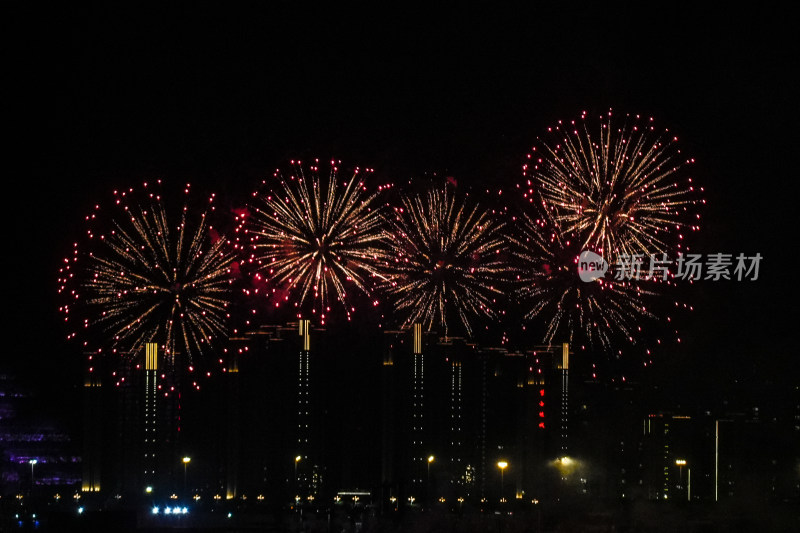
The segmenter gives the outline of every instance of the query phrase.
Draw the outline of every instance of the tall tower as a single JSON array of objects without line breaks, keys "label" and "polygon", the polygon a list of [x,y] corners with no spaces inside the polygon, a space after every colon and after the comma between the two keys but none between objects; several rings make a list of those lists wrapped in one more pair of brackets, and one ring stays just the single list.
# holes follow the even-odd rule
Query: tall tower
[{"label": "tall tower", "polygon": [[404,331],[384,331],[386,345],[382,360],[381,379],[381,492],[380,500],[382,508],[387,511],[390,498],[396,497],[395,452],[396,454],[395,443],[396,436],[395,429],[395,373],[394,358],[395,352],[403,343]]},{"label": "tall tower", "polygon": [[450,470],[454,475],[453,480],[457,487],[457,496],[463,496],[463,490],[465,471],[463,443],[464,424],[463,417],[463,369],[461,356],[452,354],[449,358],[449,382],[450,387],[449,408],[449,418],[448,435]]},{"label": "tall tower", "polygon": [[[239,371],[239,357],[237,349],[233,351],[226,374],[227,396],[227,408],[226,463],[225,476],[226,499],[233,499],[238,496],[240,479],[239,478],[241,453],[240,446],[240,426],[241,408],[240,395],[241,385]],[[246,339],[236,338],[231,340],[241,341]]]},{"label": "tall tower", "polygon": [[143,462],[144,469],[143,479],[146,486],[152,486],[155,479],[157,459],[156,455],[158,439],[157,430],[158,423],[157,410],[157,392],[158,348],[157,343],[147,343],[145,347],[145,386],[143,426],[144,433],[143,446],[144,451]]},{"label": "tall tower", "polygon": [[297,454],[295,458],[295,481],[298,491],[309,489],[309,478],[308,474],[312,470],[308,464],[310,423],[310,342],[310,319],[300,319],[298,331],[301,343],[298,360],[297,403],[297,422],[298,426],[297,437]]},{"label": "tall tower", "polygon": [[479,478],[480,482],[479,491],[480,500],[484,502],[486,495],[487,461],[487,422],[488,400],[488,385],[487,381],[488,373],[488,353],[483,353],[480,359],[481,392],[480,407],[479,430],[479,444],[480,448],[479,465]]},{"label": "tall tower", "polygon": [[412,433],[411,437],[412,443],[411,449],[412,453],[412,484],[421,487],[424,481],[424,477],[427,466],[423,444],[424,418],[424,360],[422,351],[422,324],[413,324],[413,352],[412,413]]},{"label": "tall tower", "polygon": [[520,427],[518,459],[520,463],[517,492],[537,497],[548,494],[557,494],[563,487],[564,476],[556,469],[545,467],[554,460],[569,461],[570,449],[570,380],[569,371],[570,347],[568,343],[557,345],[536,346],[521,359],[522,365],[517,370],[521,374],[517,384],[521,389],[523,421]]},{"label": "tall tower", "polygon": [[560,417],[560,450],[563,456],[567,456],[568,452],[569,418],[569,343],[563,343],[561,353],[561,361],[558,366],[561,376],[561,394]]},{"label": "tall tower", "polygon": [[[84,383],[84,442],[82,464],[82,481],[81,488],[82,492],[98,492],[101,487],[101,465],[103,454],[104,443],[102,422],[105,418],[102,408],[102,391],[99,373],[94,371],[94,367],[89,367]],[[88,356],[91,365],[94,354]]]}]

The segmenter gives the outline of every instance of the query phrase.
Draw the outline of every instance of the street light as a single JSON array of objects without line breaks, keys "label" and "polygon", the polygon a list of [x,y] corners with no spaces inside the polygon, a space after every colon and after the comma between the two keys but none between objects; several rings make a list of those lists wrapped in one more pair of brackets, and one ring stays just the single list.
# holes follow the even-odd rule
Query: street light
[{"label": "street light", "polygon": [[682,467],[686,465],[687,463],[685,459],[676,459],[675,462],[676,465],[679,466],[679,482],[678,486],[680,487],[682,482]]},{"label": "street light", "polygon": [[503,460],[502,460],[497,463],[497,465],[501,471],[501,500],[500,498],[501,503],[504,502],[504,471],[508,466],[508,462]]},{"label": "street light", "polygon": [[430,505],[430,494],[431,490],[430,481],[430,471],[431,465],[435,458],[432,454],[427,459],[427,479],[425,495],[426,495],[426,501],[427,505]]},{"label": "street light", "polygon": [[186,456],[185,455],[182,460],[184,468],[184,494],[186,494],[187,490],[187,474],[188,464],[190,463],[191,459],[190,457]]},{"label": "street light", "polygon": [[297,455],[294,459],[294,478],[296,484],[297,482],[297,474],[298,464],[302,459],[301,455]]},{"label": "street light", "polygon": [[[679,482],[678,487],[682,489],[682,470],[683,466],[687,465],[687,461],[684,459],[677,459],[676,458],[675,463],[679,468]],[[691,489],[687,490],[687,499],[691,498],[690,497],[690,490]]]},{"label": "street light", "polygon": [[38,463],[38,459],[31,459],[30,458],[29,463],[31,466],[31,485],[33,488],[34,482],[34,466]]}]

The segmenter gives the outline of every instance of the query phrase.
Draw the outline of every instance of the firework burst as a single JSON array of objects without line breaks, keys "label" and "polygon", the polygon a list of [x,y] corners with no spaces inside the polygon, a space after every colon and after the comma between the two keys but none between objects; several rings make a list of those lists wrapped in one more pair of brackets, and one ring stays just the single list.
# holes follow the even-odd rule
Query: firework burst
[{"label": "firework burst", "polygon": [[377,195],[390,185],[380,185],[377,192],[369,193],[362,179],[363,174],[371,174],[373,169],[355,169],[348,180],[339,179],[339,163],[331,161],[328,179],[324,182],[320,179],[318,161],[304,168],[300,161],[292,161],[291,171],[286,176],[276,170],[274,183],[265,182],[266,192],[254,193],[255,201],[245,226],[250,242],[249,262],[255,266],[257,277],[278,287],[264,292],[268,297],[283,293],[285,302],[290,299],[288,293],[296,293],[295,305],[300,309],[309,309],[324,322],[332,300],[339,300],[349,319],[355,308],[349,298],[348,289],[370,296],[373,279],[382,277],[380,266],[385,260],[385,254],[379,245],[383,238],[382,215],[376,201]]},{"label": "firework burst", "polygon": [[476,205],[469,206],[466,201],[459,201],[446,189],[429,190],[426,194],[403,198],[389,223],[391,228],[387,245],[392,257],[388,280],[384,285],[388,294],[393,297],[396,310],[404,317],[404,325],[420,323],[427,328],[442,327],[446,336],[453,318],[457,318],[468,335],[472,333],[471,319],[477,316],[497,317],[496,300],[501,293],[499,286],[507,269],[502,257],[504,243],[499,232],[504,224]]},{"label": "firework burst", "polygon": [[692,179],[685,174],[693,160],[683,156],[677,146],[677,138],[666,130],[658,132],[652,118],[647,120],[628,115],[617,125],[610,111],[595,122],[584,113],[578,121],[562,122],[548,130],[548,135],[538,140],[523,167],[527,182],[521,185],[526,199],[532,203],[539,201],[561,233],[574,235],[581,249],[596,251],[609,260],[619,255],[650,254],[671,251],[679,247],[685,230],[697,230],[697,217],[692,216],[693,207],[702,201],[697,198]]},{"label": "firework burst", "polygon": [[[75,243],[72,257],[65,259],[59,278],[59,292],[70,300],[60,308],[67,322],[78,323],[93,340],[83,342],[88,347],[95,340],[115,352],[130,353],[140,351],[145,343],[157,342],[172,362],[179,353],[190,359],[208,350],[215,339],[226,336],[227,328],[230,277],[229,270],[233,257],[223,240],[208,222],[208,213],[214,209],[212,195],[204,211],[195,217],[186,202],[174,218],[169,216],[162,201],[158,181],[155,187],[146,183],[141,191],[114,191],[115,204],[108,210],[98,205],[86,219],[89,225],[86,234],[88,242],[87,251]],[[184,191],[188,203],[190,188],[187,184]],[[76,331],[69,334],[70,339],[77,336]]]},{"label": "firework burst", "polygon": [[656,317],[644,303],[645,298],[655,295],[652,284],[634,284],[630,281],[619,281],[610,276],[586,283],[580,280],[578,274],[578,258],[581,252],[578,240],[568,234],[561,233],[544,219],[534,219],[526,214],[515,220],[514,229],[509,236],[517,270],[517,295],[526,306],[525,320],[543,318],[545,322],[544,341],[549,344],[555,340],[573,342],[579,339],[609,351],[615,339],[623,338],[633,344],[642,332],[641,320]]},{"label": "firework burst", "polygon": [[[642,324],[648,320],[664,318],[655,309],[663,310],[658,297],[674,283],[667,277],[635,280],[617,279],[614,269],[622,257],[669,255],[689,249],[683,244],[685,231],[698,231],[700,215],[693,210],[705,201],[699,198],[702,188],[696,188],[687,174],[693,159],[683,156],[677,146],[677,138],[667,131],[657,132],[653,120],[628,115],[616,125],[610,112],[594,121],[583,114],[578,121],[561,122],[534,146],[523,169],[526,181],[518,185],[525,203],[534,210],[516,222],[511,238],[513,252],[520,266],[518,295],[528,308],[526,318],[545,318],[545,341],[550,342],[556,337],[583,341],[620,352],[617,339],[639,344],[642,339]],[[605,277],[586,283],[578,277],[578,258],[584,250],[600,253],[612,269]]]}]

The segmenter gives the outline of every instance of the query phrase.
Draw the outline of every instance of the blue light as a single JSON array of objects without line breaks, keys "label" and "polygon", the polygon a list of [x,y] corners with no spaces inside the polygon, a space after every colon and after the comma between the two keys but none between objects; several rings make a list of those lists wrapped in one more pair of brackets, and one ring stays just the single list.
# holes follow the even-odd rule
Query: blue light
[{"label": "blue light", "polygon": [[156,506],[152,508],[152,514],[159,514],[159,507]]},{"label": "blue light", "polygon": [[80,508],[79,506],[77,510],[78,514],[82,514],[84,511],[84,507],[81,506]]}]

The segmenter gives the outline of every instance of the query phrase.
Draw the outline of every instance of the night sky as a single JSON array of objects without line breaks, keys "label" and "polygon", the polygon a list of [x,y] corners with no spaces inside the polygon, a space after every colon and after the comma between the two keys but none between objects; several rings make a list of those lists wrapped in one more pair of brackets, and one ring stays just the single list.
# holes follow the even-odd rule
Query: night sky
[{"label": "night sky", "polygon": [[686,325],[684,349],[660,365],[659,376],[682,405],[752,395],[753,402],[779,401],[768,395],[773,383],[797,383],[796,344],[789,339],[797,318],[793,269],[797,194],[797,38],[787,14],[680,9],[662,3],[663,10],[509,10],[497,13],[489,5],[467,12],[458,7],[433,11],[277,9],[264,13],[200,11],[80,11],[71,6],[54,10],[2,6],[2,126],[5,270],[2,367],[18,373],[50,399],[66,398],[45,407],[56,418],[77,411],[82,360],[64,340],[66,332],[57,313],[56,280],[59,261],[70,249],[89,207],[107,198],[112,189],[155,178],[191,182],[198,189],[218,192],[223,205],[238,206],[263,178],[292,158],[332,158],[374,168],[398,180],[439,171],[479,190],[485,184],[513,185],[535,136],[557,120],[577,118],[583,109],[595,115],[609,109],[651,115],[680,136],[683,149],[696,158],[695,179],[705,186],[708,202],[694,251],[763,254],[760,278],[757,282],[704,282],[691,292],[696,311]]}]

